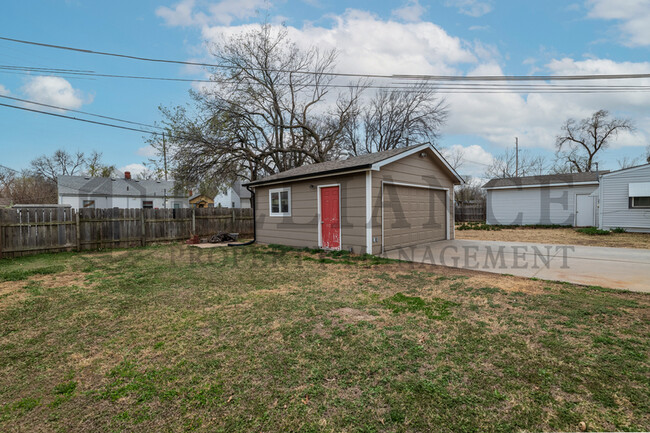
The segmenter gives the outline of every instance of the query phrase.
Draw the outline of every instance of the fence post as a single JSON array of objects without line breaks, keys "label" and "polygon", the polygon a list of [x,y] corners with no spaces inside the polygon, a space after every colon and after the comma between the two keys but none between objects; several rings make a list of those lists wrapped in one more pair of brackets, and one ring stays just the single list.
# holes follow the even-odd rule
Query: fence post
[{"label": "fence post", "polygon": [[81,251],[81,237],[80,222],[80,218],[79,211],[78,209],[75,213],[75,228],[76,244],[76,248],[78,252]]},{"label": "fence post", "polygon": [[141,234],[141,243],[143,247],[146,246],[146,240],[145,225],[145,221],[144,214],[145,210],[144,209],[140,209],[140,214]]},{"label": "fence post", "polygon": [[235,230],[236,217],[235,214],[235,208],[232,208],[232,223],[231,232],[234,232]]},{"label": "fence post", "polygon": [[192,208],[191,217],[191,236],[194,236],[196,233],[196,213],[195,208]]}]

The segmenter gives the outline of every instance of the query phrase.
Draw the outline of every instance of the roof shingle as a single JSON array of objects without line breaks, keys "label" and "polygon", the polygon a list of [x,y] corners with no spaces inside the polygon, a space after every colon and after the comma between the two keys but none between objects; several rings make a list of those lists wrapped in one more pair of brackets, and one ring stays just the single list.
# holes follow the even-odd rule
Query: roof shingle
[{"label": "roof shingle", "polygon": [[[542,186],[554,184],[570,184],[588,182],[596,183],[598,180],[598,173],[594,172],[586,172],[584,173],[572,173],[560,174],[542,175],[519,177],[492,179],[482,186],[486,189],[495,188],[515,188],[523,186],[529,186],[538,185]],[[604,174],[609,171],[600,171],[600,174]]]},{"label": "roof shingle", "polygon": [[345,159],[328,161],[320,163],[305,165],[282,172],[248,183],[251,186],[259,185],[280,180],[286,180],[310,176],[311,175],[332,173],[357,169],[366,168],[372,165],[417,147],[422,146],[421,144],[379,152],[366,154],[352,157]]}]

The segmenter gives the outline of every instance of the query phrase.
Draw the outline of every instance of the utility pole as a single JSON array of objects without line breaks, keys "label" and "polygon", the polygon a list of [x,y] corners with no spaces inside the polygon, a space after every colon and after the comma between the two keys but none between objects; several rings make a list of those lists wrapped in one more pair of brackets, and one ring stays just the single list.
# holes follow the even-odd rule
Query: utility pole
[{"label": "utility pole", "polygon": [[169,180],[168,179],[167,166],[167,156],[165,138],[164,131],[162,134],[162,145],[163,153],[164,167],[164,171],[165,181]]},{"label": "utility pole", "polygon": [[515,137],[516,147],[516,177],[518,177],[518,163],[519,159],[518,155],[519,151],[518,146],[518,137]]}]

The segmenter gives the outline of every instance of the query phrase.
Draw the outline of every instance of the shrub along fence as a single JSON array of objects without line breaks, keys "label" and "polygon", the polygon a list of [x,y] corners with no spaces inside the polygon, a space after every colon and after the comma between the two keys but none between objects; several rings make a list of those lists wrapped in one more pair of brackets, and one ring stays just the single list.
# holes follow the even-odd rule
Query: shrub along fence
[{"label": "shrub along fence", "polygon": [[77,210],[62,207],[32,207],[28,208],[0,209],[0,257],[13,257],[48,252],[143,246],[154,243],[186,240],[192,235],[207,236],[221,232],[248,234],[253,233],[253,218],[252,209],[207,208],[195,209],[84,209]]}]

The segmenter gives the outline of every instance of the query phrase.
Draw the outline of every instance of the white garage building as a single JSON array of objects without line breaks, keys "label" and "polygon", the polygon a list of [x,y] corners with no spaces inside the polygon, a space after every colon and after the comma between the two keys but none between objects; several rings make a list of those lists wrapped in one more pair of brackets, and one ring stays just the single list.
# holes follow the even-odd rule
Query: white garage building
[{"label": "white garage building", "polygon": [[494,179],[483,185],[487,192],[486,223],[493,225],[561,225],[581,227],[593,226],[608,230],[619,227],[631,232],[650,232],[650,163],[639,166],[615,171],[548,175]]},{"label": "white garage building", "polygon": [[486,223],[493,225],[538,225],[598,226],[597,198],[599,182],[597,172],[587,173],[557,174],[511,178],[492,179],[482,187],[487,191]]}]

